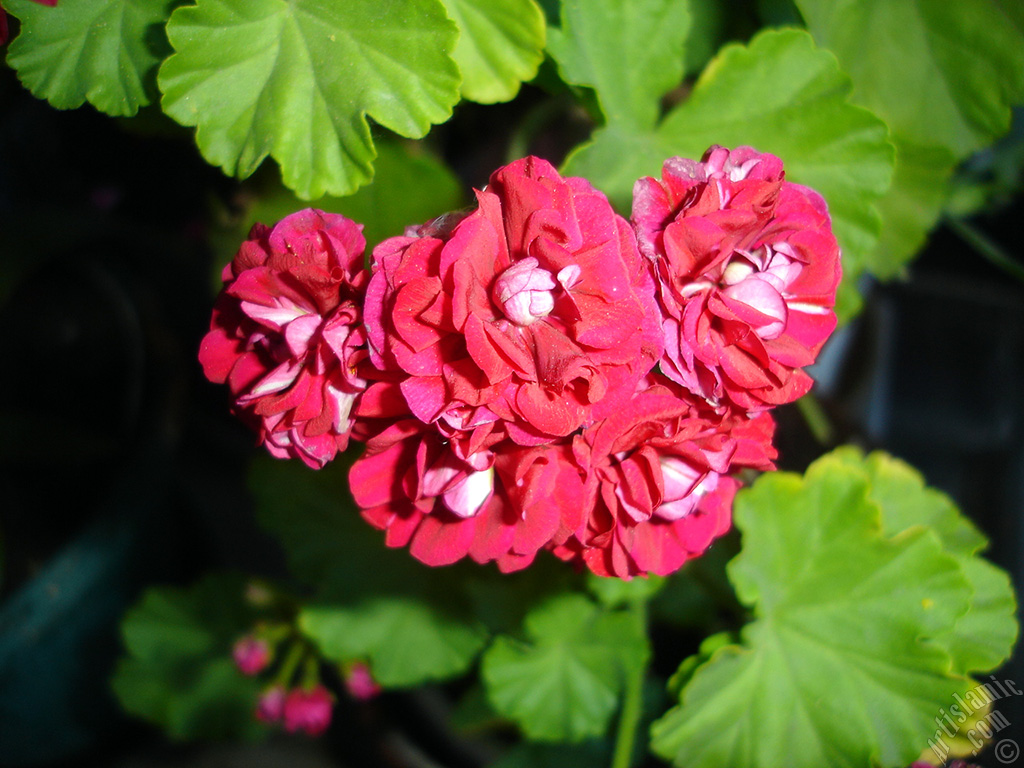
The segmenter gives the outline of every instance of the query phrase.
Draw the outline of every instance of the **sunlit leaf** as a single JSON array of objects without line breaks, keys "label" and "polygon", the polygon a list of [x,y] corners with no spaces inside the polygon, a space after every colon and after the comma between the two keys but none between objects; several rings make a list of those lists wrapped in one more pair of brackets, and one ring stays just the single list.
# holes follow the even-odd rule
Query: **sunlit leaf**
[{"label": "sunlit leaf", "polygon": [[811,466],[805,478],[785,473],[766,474],[737,498],[735,516],[743,535],[743,551],[730,565],[730,574],[741,601],[754,607],[756,620],[742,631],[742,645],[723,646],[697,670],[683,691],[682,703],[657,722],[652,730],[654,751],[686,768],[791,766],[852,768],[874,764],[905,765],[916,759],[933,730],[937,708],[968,689],[970,682],[952,673],[949,653],[926,639],[949,632],[970,603],[971,588],[957,559],[945,551],[936,533],[918,525],[891,538],[884,536],[881,510],[871,498],[868,473],[829,456]]},{"label": "sunlit leaf", "polygon": [[558,63],[563,79],[570,83],[594,88],[607,123],[646,129],[654,125],[659,115],[659,98],[681,82],[684,62],[683,48],[690,22],[687,2],[680,0],[563,0],[561,7],[561,27],[550,30],[548,49]]},{"label": "sunlit leaf", "polygon": [[63,0],[52,8],[29,0],[4,0],[4,9],[21,20],[21,32],[9,47],[8,64],[17,71],[20,80],[36,96],[47,100],[58,109],[77,108],[87,101],[99,110],[114,116],[134,115],[140,107],[150,103],[154,91],[153,75],[159,62],[170,50],[162,29],[178,0]]},{"label": "sunlit leaf", "polygon": [[543,12],[534,0],[442,0],[450,17],[457,23],[460,31],[459,41],[452,54],[462,73],[462,95],[466,98],[483,104],[508,101],[517,95],[521,82],[534,78],[543,58],[546,28]]},{"label": "sunlit leaf", "polygon": [[197,127],[196,140],[205,158],[230,174],[249,176],[269,154],[279,162],[285,184],[306,200],[326,194],[347,195],[370,179],[375,154],[367,117],[401,135],[413,138],[424,136],[432,124],[446,120],[459,96],[459,74],[450,54],[458,33],[438,0],[391,0],[375,3],[339,3],[322,0],[201,0],[195,5],[177,9],[166,28],[175,52],[161,67],[158,78],[165,112],[182,124]]}]

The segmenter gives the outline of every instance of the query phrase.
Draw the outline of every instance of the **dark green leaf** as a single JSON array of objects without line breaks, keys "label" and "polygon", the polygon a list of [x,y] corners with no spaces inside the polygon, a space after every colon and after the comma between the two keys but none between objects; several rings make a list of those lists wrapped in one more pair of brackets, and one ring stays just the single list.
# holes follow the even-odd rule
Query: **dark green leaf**
[{"label": "dark green leaf", "polygon": [[300,613],[300,628],[316,641],[326,657],[339,662],[360,659],[368,660],[376,681],[386,687],[411,686],[431,680],[444,679],[465,672],[486,643],[487,634],[476,622],[460,620],[449,616],[422,601],[400,597],[378,597],[350,606],[316,604],[305,607]]},{"label": "dark green leaf", "polygon": [[1005,133],[1010,123],[1010,106],[1024,99],[1024,36],[1000,5],[990,0],[917,0],[913,2],[884,0],[796,0],[816,41],[833,51],[854,83],[854,100],[872,110],[887,122],[896,136],[919,146],[948,148],[959,159]]},{"label": "dark green leaf", "polygon": [[217,286],[223,265],[233,257],[254,223],[261,222],[269,226],[301,208],[310,207],[345,215],[364,226],[363,233],[367,243],[367,259],[374,246],[387,238],[402,234],[407,226],[424,222],[463,205],[465,197],[461,184],[446,166],[415,144],[392,141],[378,141],[373,182],[347,197],[341,198],[325,196],[305,203],[278,183],[263,185],[248,191],[243,201],[246,205],[244,213],[213,234],[219,257],[216,264]]},{"label": "dark green leaf", "polygon": [[259,684],[236,669],[231,657],[232,643],[252,626],[254,617],[243,601],[244,580],[235,576],[213,575],[186,589],[163,587],[149,589],[138,604],[128,612],[121,626],[127,653],[119,662],[111,685],[126,710],[163,728],[175,740],[250,738],[261,736],[265,729],[252,716],[259,694]]}]

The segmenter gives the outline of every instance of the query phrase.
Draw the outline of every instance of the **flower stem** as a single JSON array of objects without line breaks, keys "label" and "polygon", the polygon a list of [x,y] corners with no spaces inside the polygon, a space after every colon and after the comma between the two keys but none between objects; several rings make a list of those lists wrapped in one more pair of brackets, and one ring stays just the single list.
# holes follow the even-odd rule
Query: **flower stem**
[{"label": "flower stem", "polygon": [[950,217],[945,220],[951,229],[974,250],[993,265],[1024,283],[1024,266],[1008,254],[996,243],[975,227],[962,219]]},{"label": "flower stem", "polygon": [[816,441],[823,446],[830,446],[834,441],[834,431],[831,423],[825,411],[818,400],[810,392],[797,399],[796,404],[807,425]]},{"label": "flower stem", "polygon": [[[643,712],[643,687],[646,676],[648,659],[644,658],[629,666],[624,670],[625,678],[625,686],[624,697],[619,720],[614,749],[611,768],[631,768],[636,738]],[[646,600],[636,600],[631,605],[629,610],[634,616],[636,621],[646,628],[647,620],[647,609]]]}]

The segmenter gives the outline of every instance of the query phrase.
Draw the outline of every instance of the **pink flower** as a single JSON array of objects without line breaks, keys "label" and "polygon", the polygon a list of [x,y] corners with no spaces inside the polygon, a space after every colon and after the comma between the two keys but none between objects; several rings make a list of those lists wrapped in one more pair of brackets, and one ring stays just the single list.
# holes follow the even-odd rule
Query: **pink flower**
[{"label": "pink flower", "polygon": [[381,688],[374,678],[367,665],[359,662],[355,662],[349,666],[345,674],[345,686],[350,695],[355,699],[361,701],[367,701],[374,698],[380,694]]},{"label": "pink flower", "polygon": [[282,685],[274,685],[264,691],[259,700],[255,712],[255,717],[262,722],[270,724],[280,722],[284,715],[287,692]]},{"label": "pink flower", "polygon": [[571,537],[552,549],[560,558],[583,561],[596,574],[626,578],[653,573],[664,576],[677,570],[685,561],[703,553],[713,540],[727,531],[731,523],[731,505],[739,483],[728,474],[742,467],[773,468],[774,450],[770,445],[774,424],[766,412],[753,419],[733,416],[723,418],[681,391],[668,380],[652,377],[650,387],[636,396],[628,408],[583,431],[572,446],[572,459],[586,474],[585,515]]},{"label": "pink flower", "polygon": [[658,297],[664,314],[665,352],[660,364],[663,373],[714,405],[727,403],[746,411],[757,411],[797,399],[809,389],[812,382],[802,368],[810,364],[837,323],[833,309],[840,272],[839,251],[823,199],[813,190],[785,181],[781,160],[744,146],[731,151],[717,146],[709,149],[700,163],[675,157],[665,162],[661,180],[641,178],[634,187],[633,218],[641,251],[653,262],[659,283]]},{"label": "pink flower", "polygon": [[233,647],[233,658],[236,665],[243,674],[251,676],[256,675],[267,667],[272,659],[272,654],[267,642],[251,635],[246,635],[238,640]]},{"label": "pink flower", "polygon": [[283,717],[285,730],[291,733],[301,731],[310,736],[317,736],[325,732],[331,721],[333,706],[333,698],[324,686],[318,685],[310,690],[294,689],[288,693],[284,703]]},{"label": "pink flower", "polygon": [[422,422],[434,424],[443,432],[472,431],[486,425],[522,445],[543,444],[603,417],[626,399],[661,354],[661,331],[653,284],[627,223],[613,212],[606,198],[582,178],[563,178],[544,160],[529,156],[494,172],[485,191],[477,192],[478,208],[469,214],[448,215],[375,247],[365,312],[371,360],[381,370],[396,375],[410,411]]},{"label": "pink flower", "polygon": [[359,225],[342,216],[307,209],[286,217],[271,229],[257,224],[223,274],[224,288],[214,310],[209,333],[203,339],[199,356],[207,377],[215,383],[227,383],[233,395],[235,412],[255,427],[270,453],[278,458],[297,457],[313,468],[320,468],[348,445],[352,405],[367,384],[359,371],[366,354],[361,305],[367,275],[363,263],[364,240]]}]

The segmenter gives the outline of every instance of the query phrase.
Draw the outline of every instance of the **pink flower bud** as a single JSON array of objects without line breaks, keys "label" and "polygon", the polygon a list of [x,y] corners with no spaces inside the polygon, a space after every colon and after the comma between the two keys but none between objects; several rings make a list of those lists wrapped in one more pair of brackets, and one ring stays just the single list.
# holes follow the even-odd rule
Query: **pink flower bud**
[{"label": "pink flower bud", "polygon": [[256,718],[262,722],[270,724],[279,722],[284,715],[286,696],[286,690],[280,685],[275,685],[265,690],[259,699],[255,713]]},{"label": "pink flower bud", "polygon": [[267,643],[263,640],[247,634],[236,642],[233,649],[233,658],[237,668],[246,675],[253,676],[265,669],[269,664],[272,658],[272,653]]},{"label": "pink flower bud", "polygon": [[364,663],[355,662],[348,670],[345,676],[345,685],[348,692],[352,697],[360,701],[366,701],[378,696],[382,689],[374,679],[369,669]]},{"label": "pink flower bud", "polygon": [[284,703],[284,724],[285,730],[291,733],[301,731],[310,736],[317,736],[323,733],[329,725],[332,718],[333,700],[331,695],[323,685],[318,685],[310,690],[295,689],[288,693]]},{"label": "pink flower bud", "polygon": [[552,291],[557,285],[551,273],[540,267],[537,258],[527,257],[516,262],[507,268],[496,280],[493,289],[493,299],[501,308],[508,319],[520,326],[528,326],[537,320],[550,314],[554,307],[554,300]]}]

